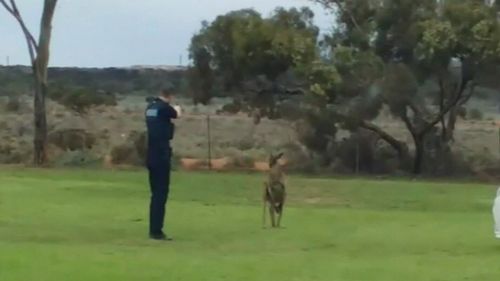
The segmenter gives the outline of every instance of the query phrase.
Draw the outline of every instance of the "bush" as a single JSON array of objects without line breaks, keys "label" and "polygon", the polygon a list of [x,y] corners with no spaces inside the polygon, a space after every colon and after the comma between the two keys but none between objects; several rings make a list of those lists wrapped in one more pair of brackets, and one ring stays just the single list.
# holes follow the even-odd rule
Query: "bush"
[{"label": "bush", "polygon": [[31,151],[30,147],[28,147],[26,142],[22,141],[18,141],[10,138],[4,138],[0,144],[0,163],[5,164],[20,164],[25,163],[30,160],[31,156]]},{"label": "bush", "polygon": [[83,89],[72,90],[64,88],[57,89],[49,93],[49,98],[55,101],[69,109],[81,114],[87,113],[90,108],[100,106],[115,106],[117,103],[117,98],[113,93],[109,92],[95,91],[91,91]]},{"label": "bush", "polygon": [[251,157],[246,155],[239,155],[241,156],[236,156],[231,159],[231,165],[233,166],[231,167],[244,169],[253,168],[255,164],[255,160]]},{"label": "bush", "polygon": [[9,129],[9,125],[7,121],[3,120],[0,120],[0,131],[7,131]]},{"label": "bush", "polygon": [[135,149],[135,151],[140,160],[143,162],[146,160],[147,148],[147,136],[146,132],[141,132],[133,131],[129,134],[128,139],[128,143],[132,145]]},{"label": "bush", "polygon": [[256,141],[252,138],[245,138],[235,142],[235,145],[234,145],[238,150],[245,151],[249,150],[253,148],[254,148],[255,144]]},{"label": "bush", "polygon": [[112,164],[117,165],[140,165],[144,164],[137,153],[136,148],[131,144],[122,144],[112,148],[110,153],[111,159]]},{"label": "bush", "polygon": [[235,114],[239,113],[242,109],[242,107],[241,103],[235,101],[231,103],[223,105],[221,109],[219,110],[217,110],[217,114]]},{"label": "bush", "polygon": [[335,137],[337,132],[337,129],[335,125],[335,117],[329,114],[313,113],[308,113],[304,115],[304,119],[296,122],[296,128],[298,140],[310,150],[316,153],[324,154]]},{"label": "bush", "polygon": [[340,160],[336,165],[342,164],[349,172],[357,172],[371,174],[383,174],[395,172],[400,166],[398,156],[394,149],[387,144],[374,133],[363,131],[360,132],[342,140],[335,145],[331,158]]},{"label": "bush", "polygon": [[483,117],[483,112],[478,109],[472,109],[468,112],[467,117],[471,120],[483,120],[484,116]]},{"label": "bush", "polygon": [[19,98],[17,97],[10,96],[8,99],[6,104],[5,105],[5,111],[10,112],[18,112],[22,110],[23,104]]},{"label": "bush", "polygon": [[89,133],[82,129],[63,129],[50,133],[48,137],[49,144],[52,144],[63,150],[68,150],[72,151],[90,149],[96,144],[96,139],[93,134]]}]

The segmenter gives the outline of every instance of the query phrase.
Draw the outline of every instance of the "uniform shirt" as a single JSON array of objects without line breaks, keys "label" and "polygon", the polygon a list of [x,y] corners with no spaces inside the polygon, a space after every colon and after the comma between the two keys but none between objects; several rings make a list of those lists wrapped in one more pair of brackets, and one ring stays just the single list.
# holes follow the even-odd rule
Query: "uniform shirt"
[{"label": "uniform shirt", "polygon": [[171,120],[177,118],[177,112],[170,104],[158,98],[156,98],[149,103],[145,113],[148,135],[148,161],[151,165],[152,162],[158,162],[170,157],[170,140],[174,138],[175,127]]}]

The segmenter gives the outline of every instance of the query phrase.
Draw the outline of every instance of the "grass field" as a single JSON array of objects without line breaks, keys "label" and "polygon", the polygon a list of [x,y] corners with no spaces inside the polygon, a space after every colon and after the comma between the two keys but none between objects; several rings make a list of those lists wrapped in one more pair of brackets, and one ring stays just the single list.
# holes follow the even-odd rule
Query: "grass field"
[{"label": "grass field", "polygon": [[148,197],[144,172],[131,172],[28,170],[9,169],[0,170],[0,281],[113,280],[270,280],[305,281],[309,280],[348,281],[430,280],[441,281],[473,280],[494,281],[500,277],[500,241],[493,240],[491,206],[495,191],[484,185],[385,181],[290,178],[290,201],[284,217],[285,230],[261,229],[260,189],[262,177],[254,175],[175,173],[167,219],[168,231],[176,240],[172,242],[157,242],[146,240],[146,213]]}]

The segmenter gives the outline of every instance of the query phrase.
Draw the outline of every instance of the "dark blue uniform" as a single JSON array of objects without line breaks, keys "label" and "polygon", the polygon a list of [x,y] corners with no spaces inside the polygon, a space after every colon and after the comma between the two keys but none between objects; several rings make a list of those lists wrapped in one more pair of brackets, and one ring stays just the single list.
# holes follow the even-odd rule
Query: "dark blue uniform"
[{"label": "dark blue uniform", "polygon": [[169,192],[171,162],[172,150],[169,142],[173,139],[175,128],[171,120],[177,118],[177,113],[173,107],[168,103],[158,98],[150,102],[146,110],[146,119],[148,135],[147,167],[149,171],[149,179],[151,191],[150,214],[150,235],[163,235],[162,231],[164,222],[166,204]]}]

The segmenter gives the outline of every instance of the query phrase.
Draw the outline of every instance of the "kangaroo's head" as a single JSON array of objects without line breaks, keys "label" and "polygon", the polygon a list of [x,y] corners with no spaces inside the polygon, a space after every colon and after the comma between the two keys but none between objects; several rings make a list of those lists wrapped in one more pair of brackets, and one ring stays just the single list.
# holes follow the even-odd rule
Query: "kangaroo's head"
[{"label": "kangaroo's head", "polygon": [[269,160],[269,164],[270,168],[271,168],[277,165],[279,160],[284,154],[285,153],[279,153],[278,155],[274,155],[271,153]]}]

